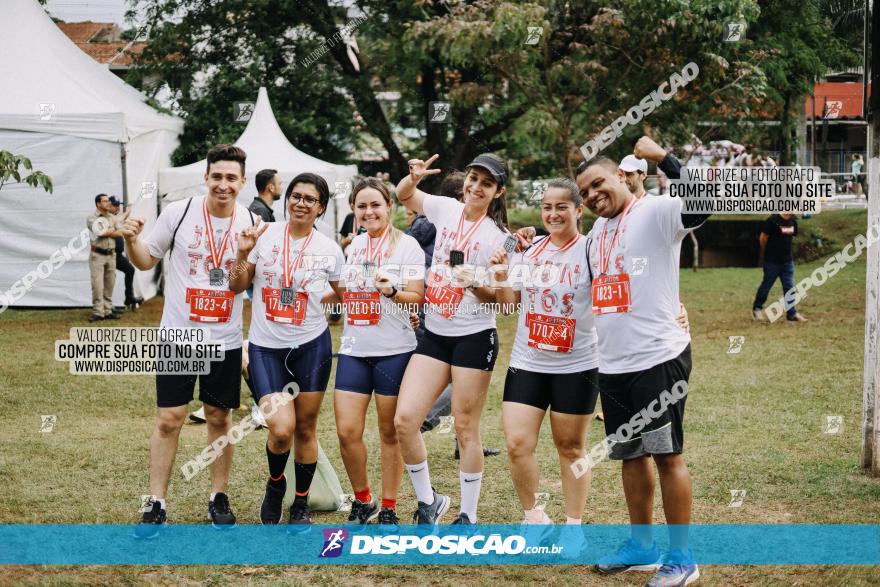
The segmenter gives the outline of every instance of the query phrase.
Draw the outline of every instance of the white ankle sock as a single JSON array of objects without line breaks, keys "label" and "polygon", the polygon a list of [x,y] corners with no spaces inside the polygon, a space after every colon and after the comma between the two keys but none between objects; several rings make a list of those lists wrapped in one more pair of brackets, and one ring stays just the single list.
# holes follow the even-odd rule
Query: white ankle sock
[{"label": "white ankle sock", "polygon": [[213,492],[210,494],[209,501],[214,501],[217,494],[217,492]]},{"label": "white ankle sock", "polygon": [[411,465],[407,464],[405,466],[415,490],[418,501],[431,506],[434,502],[434,492],[431,484],[427,460],[420,463]]},{"label": "white ankle sock", "polygon": [[460,511],[466,514],[472,523],[476,523],[477,517],[477,507],[479,499],[483,472],[467,473],[460,470],[461,502]]},{"label": "white ankle sock", "polygon": [[552,521],[543,509],[537,507],[530,510],[524,510],[524,522],[531,524],[546,524],[548,525],[553,523]]},{"label": "white ankle sock", "polygon": [[580,518],[574,518],[566,515],[566,524],[569,525],[581,525],[582,523],[582,519]]}]

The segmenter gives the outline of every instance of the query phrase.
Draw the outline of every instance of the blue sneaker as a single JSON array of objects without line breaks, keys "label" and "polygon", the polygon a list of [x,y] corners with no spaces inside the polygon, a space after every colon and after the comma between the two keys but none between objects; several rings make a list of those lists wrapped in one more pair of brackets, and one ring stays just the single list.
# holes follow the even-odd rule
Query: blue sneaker
[{"label": "blue sneaker", "polygon": [[613,555],[608,555],[599,560],[595,568],[600,574],[607,575],[616,574],[628,571],[657,571],[660,567],[660,553],[654,541],[649,548],[643,548],[637,539],[628,539]]},{"label": "blue sneaker", "polygon": [[692,553],[689,549],[687,552],[677,549],[668,552],[664,557],[662,566],[646,585],[646,587],[683,587],[698,580],[700,576],[698,566],[695,564]]}]

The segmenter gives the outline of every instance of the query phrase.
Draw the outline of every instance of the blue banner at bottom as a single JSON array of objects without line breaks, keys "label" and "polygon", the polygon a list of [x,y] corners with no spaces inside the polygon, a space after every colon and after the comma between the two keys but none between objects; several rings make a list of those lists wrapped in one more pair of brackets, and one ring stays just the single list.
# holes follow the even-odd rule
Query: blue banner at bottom
[{"label": "blue banner at bottom", "polygon": [[[610,556],[631,536],[633,528],[626,525],[540,526],[500,525],[447,526],[337,526],[311,525],[304,533],[290,534],[287,526],[241,525],[221,531],[208,525],[166,525],[152,538],[138,537],[132,525],[0,525],[0,564],[83,565],[125,564],[129,565],[190,564],[266,565],[283,564],[475,564],[594,564]],[[880,525],[693,525],[689,526],[651,526],[659,554],[668,551],[671,538],[677,546],[687,542],[696,564],[847,565],[880,565]]]}]

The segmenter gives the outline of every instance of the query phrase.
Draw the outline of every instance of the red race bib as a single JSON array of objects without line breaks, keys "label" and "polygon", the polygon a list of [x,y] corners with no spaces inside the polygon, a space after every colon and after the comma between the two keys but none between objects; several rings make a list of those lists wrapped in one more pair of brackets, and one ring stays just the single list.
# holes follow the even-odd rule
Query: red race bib
[{"label": "red race bib", "polygon": [[235,292],[227,290],[219,290],[195,288],[187,288],[185,300],[190,306],[189,321],[202,322],[223,323],[229,321],[234,303]]},{"label": "red race bib", "polygon": [[572,350],[576,319],[545,315],[541,314],[527,313],[525,322],[529,330],[527,345],[545,351],[567,353]]},{"label": "red race bib", "polygon": [[429,272],[427,281],[428,285],[425,295],[425,301],[436,307],[436,311],[446,319],[452,319],[456,313],[463,297],[463,289],[452,287],[444,283],[442,279],[435,272]]},{"label": "red race bib", "polygon": [[601,275],[593,279],[591,290],[592,294],[592,314],[598,314],[629,312],[631,308],[630,283],[628,274],[619,274],[615,275]]},{"label": "red race bib", "polygon": [[364,291],[360,292],[346,291],[343,294],[343,301],[345,305],[346,316],[348,325],[359,326],[370,326],[379,324],[381,317],[381,305],[378,291]]},{"label": "red race bib", "polygon": [[308,293],[300,291],[296,292],[294,303],[290,305],[281,305],[280,300],[281,288],[263,288],[262,290],[263,301],[265,305],[265,316],[268,321],[294,325],[298,326],[303,324],[306,314],[306,310],[308,302]]}]

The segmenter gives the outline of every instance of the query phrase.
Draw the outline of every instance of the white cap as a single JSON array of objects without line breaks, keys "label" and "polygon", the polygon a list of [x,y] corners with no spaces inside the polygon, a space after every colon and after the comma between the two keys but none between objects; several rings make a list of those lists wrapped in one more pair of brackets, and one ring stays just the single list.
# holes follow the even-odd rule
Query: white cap
[{"label": "white cap", "polygon": [[619,163],[619,168],[625,172],[633,172],[638,171],[647,174],[648,166],[646,160],[637,158],[633,155],[628,155]]}]

